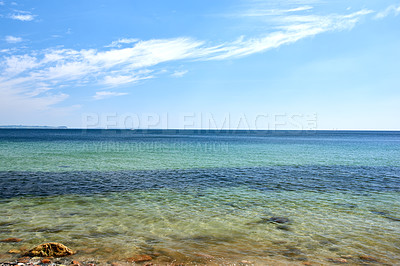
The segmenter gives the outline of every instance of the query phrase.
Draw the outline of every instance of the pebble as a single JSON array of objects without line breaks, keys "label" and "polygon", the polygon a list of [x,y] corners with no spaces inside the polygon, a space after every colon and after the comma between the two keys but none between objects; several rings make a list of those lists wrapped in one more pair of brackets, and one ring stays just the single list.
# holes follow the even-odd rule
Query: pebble
[{"label": "pebble", "polygon": [[22,257],[18,259],[18,262],[21,263],[28,263],[30,259],[29,257]]},{"label": "pebble", "polygon": [[327,260],[333,263],[344,264],[348,262],[346,259],[342,258],[331,258]]},{"label": "pebble", "polygon": [[18,254],[22,252],[20,250],[12,249],[7,252],[10,254]]},{"label": "pebble", "polygon": [[43,260],[42,258],[41,263],[46,264],[52,263],[51,262],[51,260],[46,258],[44,259]]}]

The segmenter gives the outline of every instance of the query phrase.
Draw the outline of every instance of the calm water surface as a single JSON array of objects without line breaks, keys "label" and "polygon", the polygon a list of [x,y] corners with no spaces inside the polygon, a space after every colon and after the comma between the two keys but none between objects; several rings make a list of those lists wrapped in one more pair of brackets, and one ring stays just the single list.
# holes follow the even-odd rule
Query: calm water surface
[{"label": "calm water surface", "polygon": [[[4,255],[9,249],[30,248],[41,243],[51,241],[61,242],[78,251],[77,259],[105,262],[120,260],[138,254],[149,254],[162,264],[170,261],[219,264],[244,260],[264,265],[276,260],[294,263],[305,261],[328,264],[330,259],[351,254],[350,263],[361,264],[360,255],[374,256],[382,263],[393,265],[400,263],[400,132],[349,132],[333,131],[311,132],[270,132],[141,131],[89,130],[20,130],[1,129],[0,137],[0,238],[19,237],[24,240],[18,244],[0,243],[0,261],[10,260],[13,255]],[[268,219],[275,216],[288,218],[290,222],[283,224],[268,223]]]}]

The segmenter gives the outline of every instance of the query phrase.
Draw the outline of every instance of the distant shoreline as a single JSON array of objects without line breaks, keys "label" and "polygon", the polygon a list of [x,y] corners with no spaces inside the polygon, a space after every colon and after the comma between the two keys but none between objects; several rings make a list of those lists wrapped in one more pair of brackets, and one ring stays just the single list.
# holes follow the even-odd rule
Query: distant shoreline
[{"label": "distant shoreline", "polygon": [[66,126],[33,126],[15,125],[2,125],[4,126],[0,126],[0,129],[70,129]]},{"label": "distant shoreline", "polygon": [[329,133],[338,132],[336,133],[357,132],[361,133],[374,132],[374,133],[381,132],[400,132],[400,129],[311,129],[246,129],[202,129],[198,128],[190,129],[168,128],[147,129],[139,128],[84,128],[61,126],[35,126],[13,125],[0,125],[0,129],[50,129],[50,130],[54,129],[59,130],[59,129],[72,130],[96,131],[100,130],[105,131],[130,131],[148,133],[155,132],[161,132],[176,133],[180,132],[201,133],[233,133],[237,132],[239,133],[248,132],[281,133],[286,132],[290,133],[303,132],[312,132]]}]

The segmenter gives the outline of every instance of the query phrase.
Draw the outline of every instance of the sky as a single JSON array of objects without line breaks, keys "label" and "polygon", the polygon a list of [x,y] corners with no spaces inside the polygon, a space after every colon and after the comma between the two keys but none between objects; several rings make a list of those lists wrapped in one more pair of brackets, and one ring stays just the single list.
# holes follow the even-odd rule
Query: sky
[{"label": "sky", "polygon": [[320,130],[325,129],[400,130],[400,0],[285,0],[231,0],[155,1],[115,0],[111,1],[67,0],[16,1],[0,0],[0,125],[33,125],[66,126],[74,128],[134,128],[272,129]]}]

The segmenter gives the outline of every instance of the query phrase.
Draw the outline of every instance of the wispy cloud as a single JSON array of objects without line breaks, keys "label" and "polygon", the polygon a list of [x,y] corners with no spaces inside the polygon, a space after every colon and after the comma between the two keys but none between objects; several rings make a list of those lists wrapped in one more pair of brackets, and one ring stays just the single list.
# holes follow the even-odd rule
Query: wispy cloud
[{"label": "wispy cloud", "polygon": [[6,36],[5,39],[6,42],[11,43],[17,43],[22,41],[23,39],[20,37],[10,36]]},{"label": "wispy cloud", "polygon": [[[352,29],[363,17],[373,11],[365,10],[343,15],[334,14],[324,15],[297,14],[299,10],[305,11],[311,8],[305,6],[299,8],[289,9],[285,11],[288,15],[280,17],[279,26],[274,27],[274,31],[259,36],[247,38],[243,36],[234,41],[217,44],[211,44],[207,42],[185,37],[166,39],[138,40],[129,38],[116,40],[108,47],[96,49],[47,49],[26,54],[0,54],[0,98],[24,104],[32,100],[33,108],[46,108],[63,100],[69,96],[65,93],[68,88],[78,86],[91,88],[124,86],[135,83],[140,80],[154,78],[159,74],[154,67],[162,63],[164,64],[180,60],[195,61],[218,60],[230,59],[249,55],[261,52],[326,32]],[[128,94],[113,91],[99,91],[92,97],[96,100],[109,97]],[[188,71],[177,71],[171,76],[179,77],[185,75]],[[125,44],[123,48],[120,44]]]},{"label": "wispy cloud", "polygon": [[261,37],[246,39],[242,37],[236,41],[221,47],[218,50],[214,55],[209,56],[208,60],[217,59],[224,59],[245,56],[256,53],[261,52],[278,47],[282,45],[293,43],[302,39],[320,34],[325,32],[346,30],[351,29],[358,23],[361,18],[373,12],[372,10],[363,10],[346,15],[336,15],[336,14],[324,16],[310,15],[291,15],[280,18],[281,25],[276,27],[278,30]]},{"label": "wispy cloud", "polygon": [[189,72],[187,71],[189,70],[183,70],[181,71],[176,71],[170,75],[173,77],[182,77]]},{"label": "wispy cloud", "polygon": [[23,11],[21,11],[10,15],[10,18],[15,20],[24,21],[30,21],[34,20],[35,16],[29,13],[30,12]]},{"label": "wispy cloud", "polygon": [[375,16],[376,19],[381,19],[386,17],[392,14],[394,14],[396,16],[400,14],[400,4],[398,5],[392,5],[388,7],[384,10],[380,12],[378,12]]},{"label": "wispy cloud", "polygon": [[93,97],[93,99],[98,100],[104,99],[107,98],[117,96],[121,96],[129,94],[127,93],[114,92],[108,91],[99,91],[101,92],[96,92],[96,93]]},{"label": "wispy cloud", "polygon": [[124,38],[114,41],[110,44],[104,47],[121,47],[123,43],[124,44],[129,44],[134,43],[139,41],[139,39],[131,38]]},{"label": "wispy cloud", "polygon": [[314,7],[306,5],[308,6],[302,6],[293,8],[285,9],[272,9],[256,8],[252,8],[246,11],[235,14],[235,16],[246,17],[256,17],[271,16],[286,15],[290,13],[300,12],[301,11],[305,11],[313,9],[313,8]]}]

